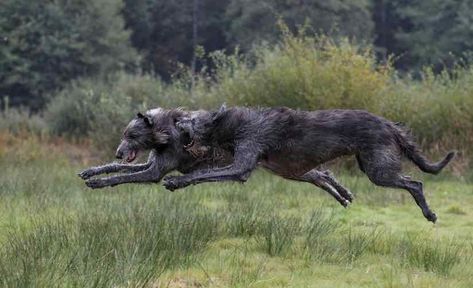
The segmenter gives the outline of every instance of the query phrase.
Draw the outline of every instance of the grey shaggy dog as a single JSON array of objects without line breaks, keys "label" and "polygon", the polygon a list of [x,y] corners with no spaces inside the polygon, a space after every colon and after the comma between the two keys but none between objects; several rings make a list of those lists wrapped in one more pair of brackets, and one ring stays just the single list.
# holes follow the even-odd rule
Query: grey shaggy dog
[{"label": "grey shaggy dog", "polygon": [[[302,111],[285,108],[263,108],[259,109],[239,107],[227,109],[223,107],[217,111],[186,111],[179,109],[164,110],[160,108],[148,111],[145,115],[139,114],[130,122],[125,130],[123,139],[118,148],[116,156],[129,162],[133,161],[139,151],[152,150],[147,163],[138,165],[122,164],[111,164],[86,170],[80,173],[81,178],[88,179],[86,184],[92,188],[98,188],[133,182],[159,182],[164,175],[173,170],[183,172],[183,176],[168,176],[164,178],[164,186],[171,191],[191,185],[205,182],[230,181],[245,182],[255,168],[259,165],[287,179],[311,183],[330,193],[341,205],[346,206],[354,199],[348,190],[338,183],[329,171],[320,171],[315,169],[321,164],[344,155],[355,155],[360,168],[373,183],[380,186],[405,189],[411,194],[427,220],[435,222],[437,218],[428,205],[423,194],[422,183],[401,174],[401,157],[405,156],[426,173],[437,174],[454,158],[455,152],[449,152],[444,159],[436,163],[429,162],[421,153],[409,133],[400,125],[362,110],[336,110]],[[96,179],[88,178],[100,174],[120,171],[129,172],[128,174]]]}]

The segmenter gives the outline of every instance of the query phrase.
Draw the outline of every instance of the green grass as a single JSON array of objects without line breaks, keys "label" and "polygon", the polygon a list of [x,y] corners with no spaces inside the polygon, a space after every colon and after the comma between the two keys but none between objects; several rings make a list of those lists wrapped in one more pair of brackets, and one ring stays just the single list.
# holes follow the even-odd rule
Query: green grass
[{"label": "green grass", "polygon": [[338,175],[339,180],[355,193],[355,202],[345,210],[326,193],[308,184],[295,183],[258,171],[246,185],[227,183],[197,185],[172,193],[157,185],[127,185],[99,190],[88,190],[75,173],[86,165],[80,161],[63,158],[61,150],[36,148],[34,142],[12,149],[0,150],[0,287],[325,287],[473,287],[473,185],[456,179],[424,177],[427,198],[439,218],[437,225],[427,222],[407,192],[375,187],[362,175]]}]

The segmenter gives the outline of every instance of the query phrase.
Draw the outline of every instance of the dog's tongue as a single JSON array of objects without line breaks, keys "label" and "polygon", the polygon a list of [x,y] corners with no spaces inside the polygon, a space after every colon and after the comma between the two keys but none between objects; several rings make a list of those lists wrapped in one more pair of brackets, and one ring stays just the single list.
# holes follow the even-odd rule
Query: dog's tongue
[{"label": "dog's tongue", "polygon": [[130,151],[130,153],[129,153],[127,158],[127,162],[131,162],[135,159],[136,155],[136,152],[134,151]]}]

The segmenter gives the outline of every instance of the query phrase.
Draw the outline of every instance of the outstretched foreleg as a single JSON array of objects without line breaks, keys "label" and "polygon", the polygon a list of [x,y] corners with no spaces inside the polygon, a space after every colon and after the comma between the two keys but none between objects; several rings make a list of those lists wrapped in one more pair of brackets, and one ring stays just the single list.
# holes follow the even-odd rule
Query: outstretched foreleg
[{"label": "outstretched foreleg", "polygon": [[165,174],[177,168],[177,161],[174,154],[171,152],[157,155],[151,163],[149,167],[142,171],[132,173],[113,176],[102,178],[89,179],[85,182],[87,186],[94,189],[101,188],[109,186],[113,186],[126,183],[156,183],[160,181]]},{"label": "outstretched foreleg", "polygon": [[171,191],[191,185],[201,183],[208,182],[231,181],[245,182],[248,178],[256,166],[259,155],[258,149],[250,143],[242,145],[238,145],[235,150],[234,161],[231,165],[224,167],[207,170],[200,170],[181,176],[169,176],[164,178],[164,186]]},{"label": "outstretched foreleg", "polygon": [[146,170],[138,172],[133,173],[107,177],[101,178],[90,179],[85,182],[87,186],[94,189],[107,187],[109,186],[113,186],[126,183],[154,183],[159,182],[162,177],[162,175],[156,167],[152,166]]},{"label": "outstretched foreleg", "polygon": [[103,174],[118,173],[116,172],[133,173],[143,171],[147,169],[152,165],[155,160],[155,154],[152,150],[149,155],[147,163],[137,164],[130,164],[114,163],[110,163],[105,165],[93,167],[87,169],[77,174],[83,179],[86,180],[94,176]]}]

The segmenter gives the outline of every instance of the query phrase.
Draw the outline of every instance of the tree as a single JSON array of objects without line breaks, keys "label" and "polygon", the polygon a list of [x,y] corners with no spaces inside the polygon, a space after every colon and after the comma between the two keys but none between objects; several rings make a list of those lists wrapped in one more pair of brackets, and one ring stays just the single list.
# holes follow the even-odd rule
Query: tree
[{"label": "tree", "polygon": [[[299,25],[307,24],[317,32],[348,36],[360,41],[370,41],[373,24],[370,15],[369,0],[263,0],[259,1],[247,0],[200,0],[196,1],[182,0],[125,0],[125,8],[123,12],[128,28],[132,30],[132,43],[143,55],[142,67],[147,71],[152,71],[167,79],[179,68],[179,62],[191,67],[194,49],[196,45],[203,47],[206,52],[223,49],[230,50],[237,46],[247,50],[253,45],[263,41],[271,41],[277,39],[279,30],[276,24],[280,16],[293,30]],[[193,31],[196,26],[198,31],[195,41],[193,41]],[[197,23],[192,19],[198,19]]]},{"label": "tree", "polygon": [[446,68],[450,68],[459,57],[464,53],[473,49],[473,2],[466,0],[439,0],[425,1],[417,0],[413,1],[407,0],[381,0],[375,5],[374,14],[377,38],[375,43],[384,53],[397,55],[396,67],[405,70],[420,70],[424,65],[434,66],[436,71]]},{"label": "tree", "polygon": [[40,108],[45,102],[47,94],[62,87],[72,79],[82,76],[95,76],[108,73],[110,71],[126,68],[136,62],[137,54],[128,42],[129,33],[124,30],[124,23],[119,13],[122,7],[122,0],[58,0],[54,1],[4,0],[0,12],[0,33],[6,40],[0,47],[0,95],[9,96],[13,105],[28,105],[34,109]]},{"label": "tree", "polygon": [[230,0],[199,0],[196,8],[198,23],[198,33],[195,44],[193,38],[194,1],[184,0],[125,0],[125,7],[123,11],[127,26],[132,30],[132,43],[143,55],[142,67],[147,71],[152,71],[167,79],[178,69],[180,62],[191,66],[194,44],[203,46],[207,52],[226,48],[225,33],[226,27],[225,10]]},{"label": "tree", "polygon": [[401,49],[405,51],[407,61],[417,68],[421,65],[433,65],[438,70],[445,67],[450,68],[455,60],[464,52],[473,50],[473,2],[466,0],[441,0],[432,0],[427,3],[424,1],[414,1],[409,6],[399,7],[399,11],[402,18],[411,23],[409,29],[399,31],[395,35]]},{"label": "tree", "polygon": [[320,32],[337,36],[341,35],[351,37],[359,41],[366,40],[371,40],[373,24],[370,15],[370,10],[369,1],[361,0],[354,1],[338,0],[264,0],[260,1],[244,0],[233,0],[227,10],[227,15],[232,21],[227,35],[229,40],[235,45],[239,45],[246,49],[250,48],[252,45],[262,41],[274,41],[278,36],[276,25],[277,20],[281,18],[291,29],[295,29],[299,26],[306,24],[316,32]]}]

